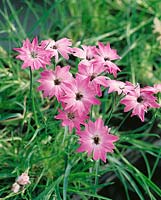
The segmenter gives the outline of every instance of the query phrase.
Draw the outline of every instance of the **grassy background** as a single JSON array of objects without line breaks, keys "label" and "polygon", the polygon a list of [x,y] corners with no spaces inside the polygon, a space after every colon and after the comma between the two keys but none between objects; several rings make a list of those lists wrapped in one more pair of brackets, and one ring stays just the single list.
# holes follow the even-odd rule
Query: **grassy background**
[{"label": "grassy background", "polygon": [[[39,72],[33,72],[33,94],[35,101],[35,105],[37,120],[36,119],[31,106],[30,91],[30,77],[29,70],[21,70],[21,62],[15,59],[16,53],[11,49],[14,47],[20,47],[24,38],[28,37],[31,41],[37,34],[40,40],[48,38],[59,39],[63,37],[67,37],[72,39],[74,45],[78,45],[81,43],[88,45],[96,45],[97,41],[110,42],[112,47],[117,49],[122,58],[117,64],[119,65],[122,70],[118,77],[121,80],[128,80],[134,83],[140,82],[143,85],[152,85],[161,81],[161,54],[159,43],[156,39],[158,35],[153,33],[153,21],[155,16],[161,19],[161,4],[159,0],[138,1],[128,0],[116,1],[104,0],[58,0],[52,1],[48,0],[38,1],[27,1],[1,0],[0,17],[0,136],[0,199],[9,199],[13,200],[24,199],[42,199],[46,200],[55,199],[78,199],[78,195],[82,200],[91,198],[100,199],[139,199],[146,200],[148,199],[157,200],[161,197],[160,182],[154,178],[160,165],[161,149],[160,135],[161,133],[161,110],[152,110],[146,117],[145,123],[141,123],[136,117],[130,118],[122,112],[124,107],[117,107],[118,101],[115,95],[110,95],[101,99],[102,103],[101,114],[107,125],[112,128],[112,133],[119,135],[120,139],[114,155],[108,155],[108,164],[100,163],[99,171],[96,170],[98,163],[93,161],[84,154],[79,154],[75,153],[78,146],[77,142],[77,138],[74,134],[68,134],[68,130],[60,127],[60,121],[55,121],[53,116],[57,114],[58,103],[53,99],[43,99],[41,93],[36,90],[38,84],[36,81],[39,76]],[[11,187],[14,182],[16,177],[26,170],[30,171],[29,172],[31,183],[24,192],[15,195],[11,193]],[[92,116],[100,117],[100,108],[95,106],[92,111]],[[76,72],[77,66],[71,62],[73,72]],[[142,166],[137,166],[137,160],[141,158]],[[102,188],[106,188],[106,193],[103,192]],[[108,112],[111,107],[113,107],[112,112]],[[63,59],[61,65],[66,64]]]}]

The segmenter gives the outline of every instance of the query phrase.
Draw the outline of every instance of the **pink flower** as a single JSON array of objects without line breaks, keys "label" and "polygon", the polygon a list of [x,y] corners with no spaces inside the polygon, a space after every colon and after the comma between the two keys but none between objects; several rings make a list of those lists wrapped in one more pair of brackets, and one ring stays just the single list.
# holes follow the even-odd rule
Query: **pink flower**
[{"label": "pink flower", "polygon": [[65,103],[66,103],[66,105],[65,109],[67,109],[71,108],[75,111],[77,110],[79,115],[81,115],[82,112],[84,112],[88,113],[89,109],[90,111],[90,106],[93,104],[100,104],[100,102],[99,100],[95,98],[95,94],[93,90],[89,85],[89,78],[83,79],[79,76],[76,76],[76,80],[75,78],[70,84],[66,84],[65,92],[66,94],[59,100],[61,101]]},{"label": "pink flower", "polygon": [[23,173],[17,178],[16,183],[18,183],[20,185],[26,185],[30,183],[28,174],[27,173]]},{"label": "pink flower", "polygon": [[144,122],[144,115],[148,108],[158,108],[161,106],[155,101],[157,100],[156,97],[153,96],[154,92],[155,91],[149,90],[147,90],[147,87],[140,89],[140,87],[141,86],[137,85],[134,90],[133,90],[126,95],[120,102],[121,103],[125,105],[124,112],[128,112],[128,111],[132,110],[132,115],[130,116],[138,115],[142,122],[143,120]]},{"label": "pink flower", "polygon": [[15,193],[18,193],[20,189],[20,185],[19,184],[15,182],[12,186],[11,190]]},{"label": "pink flower", "polygon": [[117,92],[118,92],[118,96],[119,95],[123,93],[123,89],[125,88],[125,83],[121,81],[113,80],[109,80],[111,79],[107,80],[107,84],[108,86],[106,87],[109,87],[108,93]]},{"label": "pink flower", "polygon": [[106,76],[100,75],[104,72],[105,68],[103,66],[99,66],[92,64],[84,65],[86,64],[79,64],[78,71],[80,75],[84,78],[89,78],[90,80],[90,85],[95,89],[95,93],[99,96],[101,96],[102,92],[101,91],[100,85],[105,86],[103,87],[107,87],[107,80]]},{"label": "pink flower", "polygon": [[109,80],[111,79],[107,80],[107,87],[109,87],[108,93],[117,92],[118,94],[119,95],[123,93],[124,94],[128,94],[132,89],[132,91],[134,90],[134,86],[129,82],[123,83],[125,82],[114,80]]},{"label": "pink flower", "polygon": [[161,92],[161,83],[159,84],[155,84],[154,87],[156,89],[156,93]]},{"label": "pink flower", "polygon": [[63,38],[57,41],[50,39],[42,41],[41,44],[44,48],[50,51],[55,58],[56,64],[58,61],[59,57],[59,53],[67,60],[69,59],[69,55],[68,54],[72,53],[72,48],[70,47],[72,44],[72,42],[67,38]]},{"label": "pink flower", "polygon": [[117,65],[112,62],[113,60],[120,59],[120,56],[118,55],[116,50],[112,49],[111,48],[109,43],[108,42],[105,46],[103,43],[99,42],[98,43],[98,47],[99,47],[96,51],[98,55],[96,56],[95,57],[95,63],[98,65],[104,65],[102,66],[106,67],[106,71],[109,73],[114,75],[115,78],[117,75],[117,71],[121,71]]},{"label": "pink flower", "polygon": [[45,49],[38,45],[38,40],[36,36],[31,43],[28,38],[24,41],[23,42],[23,46],[20,48],[15,48],[13,49],[21,54],[17,56],[16,57],[16,58],[24,61],[23,66],[22,64],[22,69],[24,69],[28,67],[31,67],[32,70],[36,70],[40,68],[40,67],[45,68],[46,68],[46,65],[50,65],[51,52]]},{"label": "pink flower", "polygon": [[157,93],[157,88],[149,86],[147,86],[141,89],[142,91],[143,93],[143,91],[146,92],[153,94]]},{"label": "pink flower", "polygon": [[71,73],[69,72],[70,66],[65,66],[61,68],[60,66],[56,66],[55,70],[46,70],[41,73],[41,78],[37,80],[42,84],[38,87],[39,92],[40,90],[44,91],[44,97],[49,96],[50,98],[54,96],[55,95],[59,102],[59,98],[64,95],[64,88],[66,84],[67,83],[71,82],[71,81],[73,78]]},{"label": "pink flower", "polygon": [[84,152],[84,151],[88,153],[88,157],[92,152],[93,156],[93,159],[96,160],[100,159],[106,162],[106,153],[109,152],[113,152],[114,147],[115,149],[113,142],[117,141],[118,139],[118,137],[110,134],[109,131],[111,130],[106,126],[104,126],[103,120],[99,118],[95,122],[89,121],[88,124],[85,125],[85,130],[83,131],[77,131],[77,133],[80,137],[79,141],[80,145],[80,146],[77,150],[77,152]]},{"label": "pink flower", "polygon": [[96,46],[90,46],[82,45],[82,47],[81,45],[82,49],[78,48],[73,48],[73,55],[77,57],[82,59],[83,60],[79,63],[87,64],[92,62],[93,61],[94,57],[96,54]]},{"label": "pink flower", "polygon": [[86,121],[89,117],[88,118],[87,113],[82,112],[80,116],[77,111],[73,111],[73,109],[69,109],[63,110],[63,111],[59,109],[59,113],[56,117],[55,115],[55,118],[58,119],[62,120],[62,126],[68,126],[69,128],[70,133],[74,127],[75,128],[78,130],[80,130],[80,124],[84,125],[85,123],[85,119]]}]

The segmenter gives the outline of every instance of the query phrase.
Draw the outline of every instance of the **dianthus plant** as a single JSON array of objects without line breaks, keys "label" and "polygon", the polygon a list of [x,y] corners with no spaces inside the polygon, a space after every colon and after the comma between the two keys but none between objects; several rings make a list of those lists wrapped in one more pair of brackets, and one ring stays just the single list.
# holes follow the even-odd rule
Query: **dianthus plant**
[{"label": "dianthus plant", "polygon": [[[123,104],[124,108],[123,112],[131,112],[131,116],[136,115],[143,123],[145,119],[145,113],[151,108],[160,108],[160,104],[158,103],[156,94],[161,91],[161,84],[159,83],[153,86],[149,86],[141,87],[139,83],[135,84],[130,82],[127,80],[124,82],[117,79],[118,75],[121,70],[116,64],[115,60],[121,59],[116,50],[110,47],[110,43],[104,44],[100,42],[95,46],[89,46],[83,45],[80,47],[72,47],[72,41],[67,38],[63,38],[57,41],[50,39],[39,42],[36,36],[31,43],[29,39],[23,40],[23,47],[13,49],[19,53],[16,58],[23,61],[22,69],[29,67],[31,72],[40,68],[44,68],[38,79],[39,84],[38,91],[42,91],[44,97],[51,98],[55,97],[60,106],[61,107],[57,110],[58,114],[53,116],[53,120],[61,120],[61,126],[69,127],[69,132],[75,132],[78,139],[78,148],[76,152],[85,152],[95,160],[101,160],[106,163],[106,154],[112,152],[115,147],[114,143],[120,139],[118,135],[111,134],[112,127],[108,127],[103,120],[100,113],[98,118],[93,120],[91,113],[92,108],[94,105],[101,106],[101,97],[105,98],[107,93],[116,93],[119,97],[119,104]],[[69,66],[68,61],[71,57],[72,62],[79,59],[78,66]],[[78,68],[78,71],[74,74],[71,73],[71,67]],[[66,60],[67,64],[63,66],[60,64],[62,59]],[[53,61],[55,65],[51,65]]]}]

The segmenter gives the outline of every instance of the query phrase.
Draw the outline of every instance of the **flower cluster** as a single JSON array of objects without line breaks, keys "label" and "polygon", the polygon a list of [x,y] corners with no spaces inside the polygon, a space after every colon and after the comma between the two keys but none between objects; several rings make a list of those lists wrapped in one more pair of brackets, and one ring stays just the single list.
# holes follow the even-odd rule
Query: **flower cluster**
[{"label": "flower cluster", "polygon": [[[118,74],[121,70],[114,62],[116,60],[121,58],[115,49],[112,49],[109,43],[105,45],[99,41],[97,46],[90,46],[82,45],[81,48],[76,47],[72,47],[72,42],[67,38],[63,38],[57,41],[50,39],[39,42],[36,36],[31,43],[27,38],[23,43],[22,48],[13,48],[20,53],[16,58],[24,61],[22,68],[31,67],[31,70],[39,69],[41,67],[45,69],[40,75],[38,81],[40,84],[38,90],[43,92],[43,96],[51,98],[55,96],[57,100],[61,105],[61,109],[58,110],[58,115],[54,117],[57,119],[62,120],[62,126],[68,126],[70,132],[74,128],[76,129],[76,133],[79,137],[79,142],[80,146],[77,151],[80,152],[88,152],[88,155],[92,154],[94,160],[101,159],[106,162],[106,152],[112,152],[114,148],[113,142],[118,140],[117,136],[110,134],[110,129],[106,126],[104,126],[103,120],[99,117],[94,123],[90,119],[90,110],[93,105],[100,105],[100,101],[98,98],[102,96],[102,88],[107,88],[108,93],[117,92],[121,97],[120,104],[125,105],[124,112],[132,111],[131,116],[136,115],[143,121],[145,113],[150,108],[159,108],[160,106],[157,102],[157,98],[155,94],[161,91],[161,84],[154,85],[154,87],[147,86],[141,89],[139,84],[135,85],[129,82],[123,82],[116,79]],[[79,60],[77,73],[73,75],[70,71],[71,65],[62,66],[58,65],[60,55],[67,61],[71,55],[78,58]],[[47,69],[45,65],[50,65],[53,57],[55,60],[55,69]],[[114,77],[115,79],[111,79],[110,77]]]},{"label": "flower cluster", "polygon": [[26,185],[30,183],[28,174],[25,172],[20,175],[12,186],[12,190],[14,193],[18,193],[21,188],[21,191],[24,187]]}]

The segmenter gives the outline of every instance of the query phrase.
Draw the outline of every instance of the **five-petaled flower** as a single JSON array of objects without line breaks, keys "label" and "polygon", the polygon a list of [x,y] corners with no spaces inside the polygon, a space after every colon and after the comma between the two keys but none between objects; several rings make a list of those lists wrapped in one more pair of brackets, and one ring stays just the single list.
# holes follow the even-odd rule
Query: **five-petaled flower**
[{"label": "five-petaled flower", "polygon": [[66,105],[65,109],[67,109],[71,108],[75,111],[77,110],[79,115],[81,115],[82,112],[84,112],[88,113],[90,109],[91,105],[95,105],[100,104],[100,101],[95,97],[95,93],[94,91],[89,84],[89,78],[83,79],[79,76],[75,76],[77,77],[71,82],[72,83],[66,84],[65,91],[65,95],[60,98],[60,101],[64,103],[66,103]]},{"label": "five-petaled flower", "polygon": [[79,140],[80,146],[77,150],[77,152],[87,152],[89,157],[92,153],[93,155],[93,159],[96,160],[100,159],[106,162],[106,153],[109,152],[113,152],[113,150],[115,147],[113,143],[114,142],[118,140],[118,137],[114,135],[110,134],[110,129],[106,126],[104,126],[104,123],[102,119],[100,118],[99,118],[94,122],[93,122],[89,120],[88,124],[85,124],[85,130],[81,131],[81,130],[76,133],[80,136]]},{"label": "five-petaled flower", "polygon": [[85,124],[85,120],[86,120],[90,117],[86,115],[88,114],[84,112],[81,113],[81,115],[77,113],[79,112],[77,111],[75,111],[71,108],[67,109],[61,110],[60,109],[58,110],[59,112],[57,116],[55,116],[55,119],[59,119],[62,120],[62,126],[68,126],[69,128],[70,133],[74,127],[75,128],[78,130],[80,130],[80,126],[81,124],[83,125]]},{"label": "five-petaled flower", "polygon": [[61,39],[56,41],[51,39],[45,40],[42,41],[41,44],[43,48],[50,51],[53,58],[54,57],[55,57],[55,61],[57,64],[59,57],[59,53],[67,60],[69,59],[69,55],[67,55],[72,53],[72,47],[71,49],[72,42],[67,38],[63,38]]},{"label": "five-petaled flower", "polygon": [[128,82],[129,81],[123,82],[121,81],[108,79],[107,82],[107,87],[109,87],[108,93],[117,92],[119,96],[120,95],[123,94],[127,94],[133,90],[134,90],[134,87],[132,83]]},{"label": "five-petaled flower", "polygon": [[22,65],[22,69],[24,69],[28,67],[31,67],[31,70],[38,70],[40,67],[45,68],[46,68],[46,65],[50,65],[51,53],[50,51],[46,50],[41,46],[38,43],[38,39],[39,38],[35,37],[32,42],[32,44],[28,38],[24,41],[23,42],[23,46],[20,48],[14,48],[14,50],[20,53],[16,58],[24,61],[24,63]]},{"label": "five-petaled flower", "polygon": [[142,122],[143,120],[144,122],[144,115],[146,111],[147,113],[148,108],[158,108],[161,106],[156,102],[157,98],[153,95],[155,92],[155,90],[152,90],[151,87],[147,88],[148,87],[142,88],[141,89],[139,83],[134,89],[129,92],[120,102],[120,103],[125,105],[124,112],[128,112],[128,111],[132,110],[132,115],[130,116],[138,115]]},{"label": "five-petaled flower", "polygon": [[73,48],[73,55],[81,59],[81,62],[78,64],[85,64],[87,65],[91,63],[91,65],[94,60],[94,58],[96,54],[96,46],[90,46],[82,45],[82,47],[81,45],[82,49],[78,48]]},{"label": "five-petaled flower", "polygon": [[95,94],[99,96],[103,95],[102,94],[100,85],[101,86],[107,87],[107,77],[102,74],[104,72],[105,68],[103,66],[99,66],[99,68],[97,65],[91,64],[80,64],[78,68],[78,75],[82,77],[83,79],[88,78],[89,78],[90,82],[91,83],[89,83],[91,87],[95,90]]},{"label": "five-petaled flower", "polygon": [[44,91],[44,97],[49,96],[50,98],[54,96],[56,96],[56,97],[59,102],[60,97],[64,95],[66,93],[64,92],[66,83],[70,83],[71,82],[73,78],[71,73],[69,72],[70,66],[65,66],[61,68],[60,66],[56,66],[55,70],[46,70],[41,73],[41,78],[37,80],[42,84],[38,87],[39,92],[40,91]]},{"label": "five-petaled flower", "polygon": [[117,76],[117,72],[120,71],[121,71],[118,66],[114,63],[113,64],[113,60],[121,59],[120,58],[120,56],[118,55],[116,50],[115,49],[111,49],[110,45],[108,42],[105,46],[103,43],[99,42],[98,43],[98,48],[96,49],[97,55],[95,57],[95,61],[94,61],[98,66],[100,65],[105,67],[107,72],[114,75],[115,78]]}]

